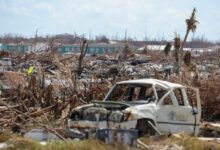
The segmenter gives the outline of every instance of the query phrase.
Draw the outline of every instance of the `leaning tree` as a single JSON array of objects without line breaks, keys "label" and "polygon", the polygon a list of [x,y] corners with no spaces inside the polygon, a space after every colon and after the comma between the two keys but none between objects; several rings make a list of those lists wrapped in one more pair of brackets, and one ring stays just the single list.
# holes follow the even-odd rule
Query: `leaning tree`
[{"label": "leaning tree", "polygon": [[180,51],[181,51],[181,61],[183,57],[183,48],[185,44],[187,39],[190,32],[190,31],[194,33],[195,32],[197,27],[197,23],[199,23],[197,19],[196,21],[196,8],[194,8],[189,19],[186,19],[186,25],[187,27],[183,42],[182,43]]}]

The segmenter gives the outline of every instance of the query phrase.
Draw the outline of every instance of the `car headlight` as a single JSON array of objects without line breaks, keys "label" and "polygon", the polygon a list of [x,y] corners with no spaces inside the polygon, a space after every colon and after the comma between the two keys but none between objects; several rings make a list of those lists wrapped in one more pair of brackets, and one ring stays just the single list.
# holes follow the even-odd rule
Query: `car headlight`
[{"label": "car headlight", "polygon": [[131,113],[129,112],[125,112],[124,115],[124,121],[134,120],[133,119],[133,117]]},{"label": "car headlight", "polygon": [[133,117],[131,113],[129,112],[114,111],[110,113],[108,120],[110,121],[117,122],[121,122],[131,120],[133,120]]},{"label": "car headlight", "polygon": [[78,120],[82,118],[82,116],[80,112],[75,110],[73,110],[69,118],[73,120]]},{"label": "car headlight", "polygon": [[111,121],[116,122],[122,122],[124,119],[124,114],[122,112],[118,111],[115,111],[111,112],[108,119]]}]

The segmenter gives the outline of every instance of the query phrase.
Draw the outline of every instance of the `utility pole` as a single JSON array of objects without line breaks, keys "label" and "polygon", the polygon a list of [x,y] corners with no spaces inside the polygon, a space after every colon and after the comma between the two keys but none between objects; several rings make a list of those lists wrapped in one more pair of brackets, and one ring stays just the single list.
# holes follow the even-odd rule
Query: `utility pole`
[{"label": "utility pole", "polygon": [[125,31],[125,39],[124,39],[126,43],[127,39],[127,28]]},{"label": "utility pole", "polygon": [[218,53],[218,67],[220,67],[220,48],[217,49]]},{"label": "utility pole", "polygon": [[92,33],[90,32],[92,32],[90,28],[89,30],[89,39],[91,42],[92,38]]},{"label": "utility pole", "polygon": [[35,32],[34,45],[34,51],[35,53],[37,49],[38,35],[38,31],[42,28],[40,27],[38,28],[37,28]]}]

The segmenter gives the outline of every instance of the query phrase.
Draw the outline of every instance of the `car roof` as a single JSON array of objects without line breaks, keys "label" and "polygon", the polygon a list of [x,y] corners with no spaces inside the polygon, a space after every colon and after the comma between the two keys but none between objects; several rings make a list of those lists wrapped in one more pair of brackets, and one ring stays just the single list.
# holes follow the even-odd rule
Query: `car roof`
[{"label": "car roof", "polygon": [[129,80],[116,83],[119,84],[146,84],[157,85],[161,86],[165,88],[179,88],[184,87],[183,85],[179,84],[173,83],[166,81],[155,79],[137,79],[135,80]]}]

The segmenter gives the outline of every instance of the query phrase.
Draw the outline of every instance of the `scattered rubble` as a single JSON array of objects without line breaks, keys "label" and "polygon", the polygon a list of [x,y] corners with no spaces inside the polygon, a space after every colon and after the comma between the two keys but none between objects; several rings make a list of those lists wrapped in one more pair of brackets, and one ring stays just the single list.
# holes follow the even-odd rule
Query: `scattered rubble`
[{"label": "scattered rubble", "polygon": [[[151,128],[153,132],[159,134],[167,133],[185,132],[189,134],[194,132],[198,136],[200,121],[219,121],[220,103],[219,104],[220,91],[219,66],[216,64],[207,64],[195,63],[188,66],[182,65],[179,77],[175,73],[175,59],[168,55],[169,59],[165,59],[165,54],[158,52],[147,51],[147,55],[129,50],[129,54],[123,59],[115,57],[117,54],[86,55],[86,47],[88,43],[84,42],[84,46],[81,47],[81,54],[74,53],[64,54],[60,54],[57,50],[60,45],[51,43],[44,51],[33,52],[28,54],[15,56],[9,53],[1,52],[0,79],[0,129],[10,128],[14,133],[16,133],[30,137],[36,136],[32,133],[37,131],[41,139],[47,139],[43,133],[45,132],[53,135],[57,138],[65,141],[69,138],[74,139],[82,139],[87,138],[95,132],[99,132],[98,126],[103,125],[100,120],[106,120],[114,122],[104,126],[108,129],[112,124],[119,124],[116,128],[120,128],[125,130],[132,129],[136,129],[137,120],[129,123],[129,127],[125,124],[124,128],[120,123],[122,119],[128,119],[131,112],[135,105],[140,108],[146,106],[142,111],[149,111],[143,116],[150,115],[148,106],[158,105],[158,110],[162,109],[162,102],[170,93],[172,103],[177,105],[175,109],[180,109],[179,97],[181,96],[188,108],[186,114],[183,109],[179,115],[175,112],[169,114],[169,118],[160,117],[165,120],[157,121],[155,111],[151,117],[146,117],[153,122],[144,122],[148,128]],[[121,97],[126,91],[120,89],[116,90],[115,97],[108,98],[118,85],[126,85],[130,91],[135,87],[141,88],[145,81],[149,85],[148,81],[156,82],[158,86],[153,86],[154,98],[147,100],[147,104],[142,101],[137,101],[141,104],[132,104],[128,97]],[[82,124],[76,124],[77,129],[69,129],[72,125],[74,119],[78,121],[76,115],[83,115],[83,117],[94,121],[93,125],[95,129],[92,133],[88,129],[86,133],[82,132]],[[190,129],[183,126],[177,130],[176,126],[168,125],[164,127],[158,125],[157,122],[166,122],[172,118],[174,122],[179,120],[180,122],[192,124]],[[200,102],[192,90],[183,91],[186,86],[198,88],[200,92],[202,112],[200,109]],[[167,114],[171,107],[168,105],[163,107],[166,111],[158,111],[162,115]],[[178,145],[166,146],[163,149],[181,149],[182,147]],[[178,85],[181,91],[178,95],[173,94]],[[85,107],[81,113],[77,114],[76,109]],[[189,121],[183,117],[187,114],[192,117]],[[217,137],[220,135],[218,130],[214,130]],[[134,90],[134,97],[138,97],[138,93]],[[140,113],[138,108],[132,115]],[[84,126],[89,127],[89,123],[85,121]],[[146,148],[147,144],[142,143],[141,145]],[[115,101],[115,103],[108,103],[108,101]],[[122,103],[117,101],[122,99]],[[145,80],[136,80],[138,79],[147,79]],[[97,110],[99,115],[96,115]],[[162,81],[166,80],[171,82]]]}]

